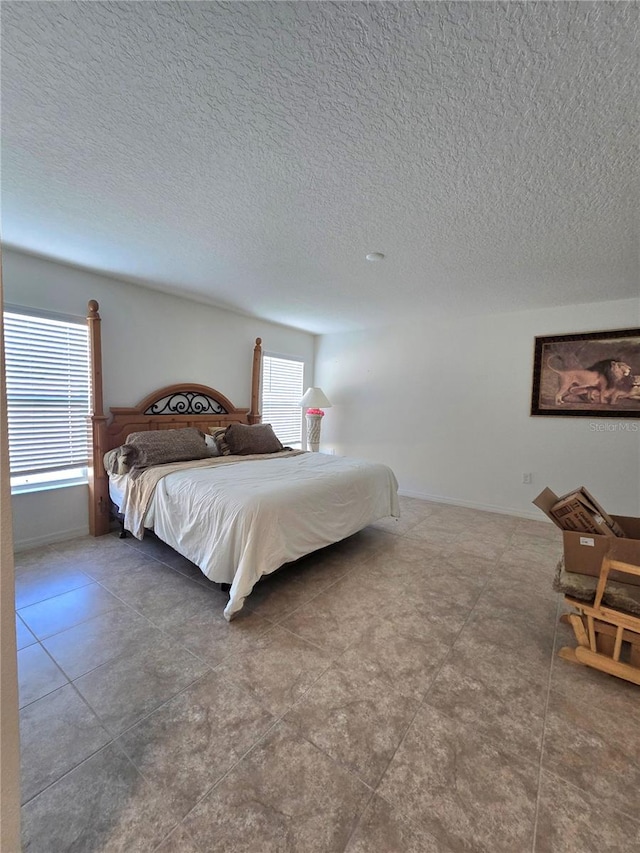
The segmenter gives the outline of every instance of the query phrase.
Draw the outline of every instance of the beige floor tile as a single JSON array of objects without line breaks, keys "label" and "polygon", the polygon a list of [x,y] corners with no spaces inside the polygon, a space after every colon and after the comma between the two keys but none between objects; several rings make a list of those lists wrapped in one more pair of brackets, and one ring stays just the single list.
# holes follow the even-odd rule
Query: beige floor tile
[{"label": "beige floor tile", "polygon": [[15,552],[14,557],[14,569],[16,576],[39,569],[44,569],[45,571],[52,566],[62,567],[64,564],[69,562],[68,558],[54,550],[53,546],[42,546],[34,548]]},{"label": "beige floor tile", "polygon": [[330,665],[331,659],[323,650],[286,630],[277,626],[258,638],[250,650],[233,654],[214,670],[249,691],[263,707],[275,716],[280,716],[299,699]]},{"label": "beige floor tile", "polygon": [[420,582],[411,585],[410,591],[414,601],[421,600],[438,602],[446,600],[464,609],[470,609],[475,605],[485,586],[485,579],[481,576],[476,576],[472,573],[466,574],[447,565],[444,559],[438,566],[427,569],[420,578]]},{"label": "beige floor tile", "polygon": [[319,750],[288,727],[281,723],[236,766],[191,813],[185,822],[186,827],[200,849],[218,853],[239,853],[244,850],[270,853],[342,853],[350,836],[356,821],[371,795],[370,789],[354,776],[338,766]]},{"label": "beige floor tile", "polygon": [[336,660],[336,666],[350,677],[364,679],[376,679],[400,695],[413,699],[422,699],[451,647],[449,643],[438,637],[436,632],[425,639],[422,627],[415,634],[407,626],[384,619],[370,626],[363,635]]},{"label": "beige floor tile", "polygon": [[640,850],[640,824],[616,810],[604,805],[598,798],[584,792],[543,770],[541,777],[540,795],[536,838],[535,853],[629,853]]},{"label": "beige floor tile", "polygon": [[449,602],[467,610],[474,605],[486,583],[486,577],[478,573],[473,565],[475,558],[471,557],[467,567],[461,559],[458,565],[451,563],[441,555],[437,560],[421,562],[411,561],[396,557],[382,561],[379,557],[353,572],[332,590],[340,594],[341,590],[348,590],[357,597],[361,607],[372,607],[374,613],[379,611],[381,607],[387,609],[410,601],[414,603]]},{"label": "beige floor tile", "polygon": [[482,532],[476,533],[471,530],[466,533],[459,535],[453,543],[456,548],[464,553],[494,561],[500,560],[502,555],[508,546],[508,542],[509,538],[508,534],[498,535],[488,532]]},{"label": "beige floor tile", "polygon": [[552,659],[556,624],[546,619],[537,623],[528,621],[520,612],[502,606],[481,608],[477,606],[472,612],[460,635],[458,643],[477,644],[491,644],[511,652],[518,657],[520,664],[526,672],[543,669],[547,673]]},{"label": "beige floor tile", "polygon": [[41,566],[35,566],[27,570],[16,572],[15,585],[16,608],[20,609],[43,601],[92,583],[92,578],[71,563],[54,563]]},{"label": "beige floor tile", "polygon": [[554,693],[558,693],[587,708],[593,706],[605,711],[612,719],[623,719],[635,720],[636,725],[640,731],[640,690],[639,686],[588,667],[568,662],[558,657],[557,652],[564,644],[575,648],[576,642],[571,627],[559,624],[556,645],[556,655],[553,659],[551,678],[551,687]]},{"label": "beige floor tile", "polygon": [[424,514],[410,507],[405,508],[401,508],[401,514],[400,518],[390,517],[382,519],[371,526],[377,529],[396,535],[401,536],[407,532],[424,518]]},{"label": "beige floor tile", "polygon": [[108,661],[119,656],[134,653],[143,637],[158,633],[145,618],[128,608],[123,607],[95,617],[43,641],[44,647],[70,679],[75,679]]},{"label": "beige floor tile", "polygon": [[264,618],[274,622],[279,622],[291,613],[314,598],[320,592],[322,588],[315,589],[313,585],[298,581],[294,573],[288,570],[283,570],[260,580],[253,589],[245,603],[253,612]]},{"label": "beige floor tile", "polygon": [[544,747],[542,761],[544,768],[568,782],[595,795],[602,806],[623,811],[632,816],[640,815],[640,733],[637,717],[618,718],[597,706],[589,705],[552,693],[547,712]]},{"label": "beige floor tile", "polygon": [[151,621],[159,625],[166,616],[172,616],[176,608],[188,600],[210,602],[213,608],[223,608],[226,602],[217,588],[209,589],[193,581],[169,567],[156,561],[146,561],[145,563],[127,571],[118,572],[108,579],[103,579],[101,583],[114,595]]},{"label": "beige floor tile", "polygon": [[400,812],[379,796],[374,795],[362,816],[357,827],[348,844],[345,853],[394,853],[455,853],[451,848],[438,841],[420,826],[409,822]]},{"label": "beige floor tile", "polygon": [[562,540],[560,535],[552,539],[521,533],[515,533],[511,538],[509,545],[504,551],[501,558],[505,563],[517,565],[522,564],[537,567],[555,566],[558,560],[562,555]]},{"label": "beige floor tile", "polygon": [[35,644],[37,640],[35,636],[26,626],[17,614],[16,617],[16,645],[18,651],[31,645]]},{"label": "beige floor tile", "polygon": [[461,536],[460,529],[453,523],[445,527],[442,526],[436,522],[435,518],[430,518],[426,521],[423,521],[414,526],[405,534],[404,538],[411,540],[416,540],[436,550],[452,549],[456,547]]},{"label": "beige floor tile", "polygon": [[327,551],[352,562],[363,562],[378,551],[387,547],[392,534],[377,529],[370,526],[328,547]]},{"label": "beige floor tile", "polygon": [[21,793],[23,802],[28,801],[111,740],[111,738],[98,719],[69,683],[59,689],[22,709],[20,716],[21,750]]},{"label": "beige floor tile", "polygon": [[123,603],[97,583],[91,583],[18,610],[20,616],[30,630],[40,639],[44,639],[98,615],[122,607]]},{"label": "beige floor tile", "polygon": [[428,691],[426,701],[447,716],[494,740],[506,750],[534,762],[539,761],[548,688],[548,670],[544,668],[524,668],[520,657],[509,650],[486,643],[469,643],[461,640],[454,647]]},{"label": "beige floor tile", "polygon": [[99,716],[106,728],[115,736],[121,733],[207,672],[209,667],[166,635],[157,636],[157,632],[143,636],[129,655],[114,658],[74,681],[75,686]]},{"label": "beige floor tile", "polygon": [[468,620],[472,611],[470,607],[464,607],[449,599],[423,595],[423,591],[407,589],[403,594],[389,602],[390,606],[384,609],[384,620],[394,626],[399,635],[412,638],[418,641],[429,643],[436,640],[448,645],[454,644]]},{"label": "beige floor tile", "polygon": [[145,780],[117,747],[109,745],[73,770],[28,803],[22,811],[23,850],[32,853],[61,853],[65,851],[98,851],[105,853],[151,853],[176,824],[177,819],[166,799],[152,782]]},{"label": "beige floor tile", "polygon": [[[18,554],[17,575],[25,611],[43,605],[41,617],[56,623],[41,644],[20,621],[28,704],[23,710],[25,778],[29,801],[22,810],[26,850],[50,853],[67,850],[185,853],[316,853],[531,853],[545,702],[549,685],[535,853],[616,853],[639,848],[640,688],[588,668],[571,665],[553,655],[564,644],[575,645],[570,629],[556,622],[565,605],[550,588],[562,540],[551,524],[401,497],[402,520],[388,519],[287,567],[248,598],[245,610],[230,624],[221,615],[228,598],[189,562],[155,538],[87,537]],[[96,718],[43,648],[44,644],[87,698]],[[99,589],[96,613],[77,598]],[[204,799],[180,826],[181,815],[204,793]],[[51,591],[62,607],[47,605]],[[122,750],[124,743],[142,775]],[[113,735],[123,741],[102,746]]]},{"label": "beige floor tile", "polygon": [[455,550],[442,552],[432,564],[433,568],[438,572],[444,571],[482,581],[490,579],[496,568],[495,560],[485,558],[453,549]]},{"label": "beige floor tile", "polygon": [[[305,585],[310,594],[316,594],[326,589],[356,569],[363,561],[349,559],[336,554],[329,548],[316,552],[289,565],[283,569],[283,574]],[[368,554],[365,562],[368,563],[371,558]]]},{"label": "beige floor tile", "polygon": [[385,683],[374,678],[359,679],[334,666],[328,670],[290,710],[284,719],[298,730],[300,734],[372,787],[377,785],[418,707],[417,700],[400,696]]},{"label": "beige floor tile", "polygon": [[530,850],[532,845],[538,777],[538,767],[503,751],[498,745],[426,705],[421,708],[381,782],[377,792],[408,819],[454,850],[485,851],[489,853],[508,853]]},{"label": "beige floor tile", "polygon": [[518,519],[516,526],[516,533],[526,533],[549,539],[558,539],[561,535],[556,525],[546,520],[544,520],[541,515],[541,520],[525,519]]},{"label": "beige floor tile", "polygon": [[293,612],[280,623],[286,629],[333,654],[338,654],[359,639],[373,618],[372,613],[378,611],[384,596],[374,587],[352,582],[350,575]]},{"label": "beige floor tile", "polygon": [[508,586],[503,586],[496,582],[490,582],[479,597],[474,613],[479,617],[502,619],[509,621],[517,621],[522,625],[530,626],[533,630],[548,632],[556,626],[558,596],[550,598],[545,595],[538,595],[533,589],[526,593],[520,587]]},{"label": "beige floor tile", "polygon": [[186,829],[183,825],[179,825],[162,843],[156,850],[156,853],[201,853],[200,848],[196,847],[195,843]]},{"label": "beige floor tile", "polygon": [[388,537],[383,548],[367,560],[366,566],[384,566],[397,560],[406,563],[416,562],[422,566],[433,564],[439,559],[443,548],[418,539],[410,539],[405,536]]},{"label": "beige floor tile", "polygon": [[232,655],[250,652],[259,638],[273,628],[273,624],[245,607],[230,623],[225,620],[221,609],[211,606],[210,602],[186,602],[175,608],[173,614],[165,619],[161,625],[163,631],[172,637],[182,646],[201,660],[213,667],[223,662]]},{"label": "beige floor tile", "polygon": [[123,551],[112,549],[107,549],[104,554],[91,554],[85,559],[76,560],[76,565],[81,566],[83,571],[93,579],[109,588],[109,582],[115,577],[122,573],[128,573],[146,566],[150,569],[154,567],[158,568],[158,562],[133,548],[127,548]]},{"label": "beige floor tile", "polygon": [[558,595],[553,589],[552,584],[555,571],[555,562],[553,561],[535,567],[530,564],[517,564],[500,561],[496,566],[487,586],[487,590],[511,589],[518,593],[525,599],[531,594],[554,601],[558,600]]},{"label": "beige floor tile", "polygon": [[216,673],[209,673],[174,697],[119,738],[118,743],[144,776],[168,793],[174,809],[180,816],[184,816],[271,726],[275,720],[247,691]]},{"label": "beige floor tile", "polygon": [[69,679],[59,668],[51,657],[40,644],[33,644],[17,652],[19,699],[19,704],[21,708],[36,700],[41,698],[67,683]]}]

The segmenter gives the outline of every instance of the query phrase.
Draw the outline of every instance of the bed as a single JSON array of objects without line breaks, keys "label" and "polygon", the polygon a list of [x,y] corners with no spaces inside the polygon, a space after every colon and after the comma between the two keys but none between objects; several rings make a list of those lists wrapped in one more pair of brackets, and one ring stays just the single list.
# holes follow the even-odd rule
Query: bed
[{"label": "bed", "polygon": [[396,477],[386,465],[355,459],[291,450],[254,454],[207,457],[151,466],[134,476],[130,473],[107,474],[103,461],[106,452],[124,445],[129,434],[194,428],[205,434],[220,427],[241,423],[243,429],[260,424],[259,401],[261,360],[261,339],[255,340],[251,385],[251,409],[239,408],[215,388],[187,383],[157,389],[133,408],[111,408],[109,418],[102,411],[100,320],[96,301],[88,303],[93,386],[92,441],[93,453],[90,482],[90,531],[97,536],[110,532],[109,506],[112,501],[124,517],[125,527],[140,539],[147,529],[198,566],[208,579],[231,587],[224,615],[228,621],[237,614],[259,578],[298,558],[348,537],[382,517],[399,515]]}]

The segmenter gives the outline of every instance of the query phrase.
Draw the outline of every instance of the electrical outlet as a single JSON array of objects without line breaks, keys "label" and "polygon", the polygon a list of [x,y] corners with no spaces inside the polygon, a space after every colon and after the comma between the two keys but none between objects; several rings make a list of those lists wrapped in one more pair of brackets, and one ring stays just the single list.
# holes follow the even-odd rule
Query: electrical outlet
[{"label": "electrical outlet", "polygon": [[532,473],[523,473],[522,476],[522,483],[525,484],[532,484]]}]

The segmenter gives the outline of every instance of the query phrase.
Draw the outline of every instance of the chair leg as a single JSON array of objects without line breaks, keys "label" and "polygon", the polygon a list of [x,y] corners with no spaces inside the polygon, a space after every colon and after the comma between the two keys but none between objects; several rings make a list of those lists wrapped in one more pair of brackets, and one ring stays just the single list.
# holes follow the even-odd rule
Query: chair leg
[{"label": "chair leg", "polygon": [[587,647],[589,646],[589,641],[582,617],[577,614],[569,614],[569,622],[573,628],[576,639],[579,645]]},{"label": "chair leg", "polygon": [[573,664],[584,665],[582,662],[577,659],[576,654],[576,650],[571,647],[562,647],[558,652],[558,656],[564,660]]},{"label": "chair leg", "polygon": [[586,648],[579,646],[575,651],[576,657],[580,663],[583,663],[604,672],[618,677],[636,684],[640,685],[640,671],[637,667],[622,663]]}]

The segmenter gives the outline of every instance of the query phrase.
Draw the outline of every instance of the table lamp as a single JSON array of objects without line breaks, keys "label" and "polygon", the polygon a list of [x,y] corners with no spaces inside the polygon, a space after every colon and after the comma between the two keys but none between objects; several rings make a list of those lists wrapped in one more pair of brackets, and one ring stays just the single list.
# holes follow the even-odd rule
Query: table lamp
[{"label": "table lamp", "polygon": [[324,412],[321,408],[330,408],[332,405],[323,392],[319,387],[309,387],[298,405],[306,409],[307,437],[308,449],[314,452],[318,452],[320,439],[321,423]]}]

